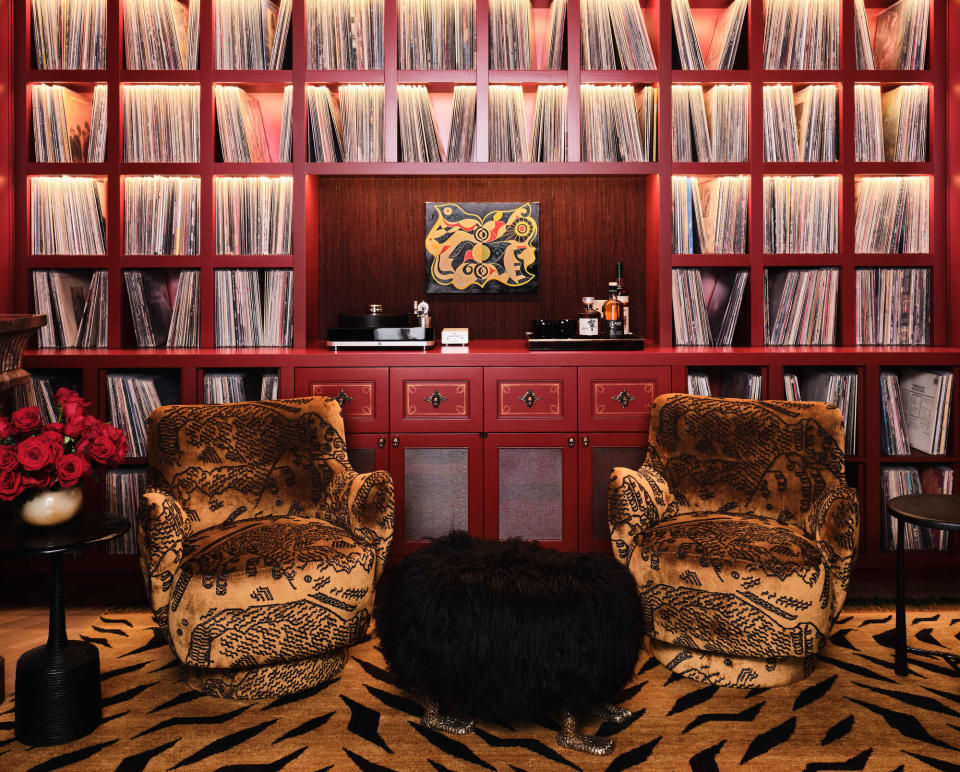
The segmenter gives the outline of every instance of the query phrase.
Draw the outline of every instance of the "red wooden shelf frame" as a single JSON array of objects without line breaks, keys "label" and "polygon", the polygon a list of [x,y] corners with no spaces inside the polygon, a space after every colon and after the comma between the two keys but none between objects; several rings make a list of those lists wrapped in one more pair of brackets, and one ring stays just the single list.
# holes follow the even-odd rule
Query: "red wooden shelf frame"
[{"label": "red wooden shelf frame", "polygon": [[[951,96],[947,85],[960,81],[960,59],[948,56],[948,43],[960,44],[960,10],[953,4],[931,0],[929,67],[921,71],[859,71],[854,64],[853,0],[841,0],[841,67],[832,71],[768,71],[763,68],[763,1],[751,0],[745,37],[748,68],[729,71],[673,71],[671,59],[672,22],[668,0],[640,0],[658,65],[653,71],[589,71],[581,68],[579,2],[571,0],[567,13],[567,69],[512,72],[489,70],[488,0],[477,0],[477,64],[475,70],[430,72],[398,70],[396,1],[385,3],[384,70],[320,71],[306,69],[304,3],[293,4],[291,69],[279,71],[219,71],[214,66],[213,2],[201,0],[199,69],[191,71],[128,71],[123,64],[121,0],[108,0],[107,68],[94,71],[46,71],[32,69],[29,3],[8,3],[9,23],[0,25],[7,88],[0,92],[0,107],[10,126],[0,154],[0,166],[13,184],[0,186],[0,202],[10,237],[0,246],[0,272],[13,280],[0,283],[0,311],[32,310],[31,270],[42,268],[109,269],[109,350],[29,352],[28,367],[74,369],[100,412],[104,413],[103,377],[111,370],[166,368],[179,370],[182,401],[199,401],[199,375],[207,368],[278,368],[281,397],[294,395],[297,367],[670,365],[672,388],[684,391],[689,368],[738,366],[763,370],[765,396],[783,397],[783,371],[803,367],[851,367],[859,371],[859,451],[848,462],[859,483],[863,507],[863,566],[890,567],[893,558],[880,550],[881,465],[892,463],[948,463],[960,474],[960,383],[955,384],[949,451],[944,457],[885,457],[880,452],[879,372],[886,367],[917,366],[951,367],[960,380],[960,313],[948,300],[960,296],[960,264],[951,249],[960,219],[960,193],[953,179],[960,168],[960,143],[950,141],[951,129],[960,126],[960,97]],[[643,312],[650,344],[645,352],[614,357],[592,353],[529,353],[519,340],[475,344],[462,354],[330,353],[318,347],[318,304],[326,299],[317,281],[319,252],[317,218],[324,215],[318,177],[381,176],[386,186],[395,175],[505,176],[542,175],[645,175]],[[214,270],[231,267],[288,267],[294,271],[294,347],[289,349],[214,349]],[[568,162],[558,164],[494,164],[487,161],[489,83],[559,83],[568,85]],[[670,152],[671,85],[675,83],[747,83],[751,85],[749,162],[741,164],[673,163]],[[200,87],[201,158],[198,164],[130,164],[123,162],[120,87],[126,83],[198,83]],[[294,187],[293,254],[237,257],[215,254],[214,178],[234,174],[291,175]],[[477,84],[476,162],[454,164],[398,164],[397,83]],[[751,176],[749,251],[743,255],[673,255],[671,241],[671,175],[743,174]],[[108,83],[107,161],[97,164],[36,164],[29,161],[32,128],[26,86],[35,82]],[[122,176],[134,174],[193,175],[201,177],[200,254],[196,256],[140,256],[123,254]],[[31,256],[27,183],[30,175],[95,175],[107,178],[107,254],[103,256]],[[123,268],[198,268],[201,273],[201,349],[188,350],[132,350],[121,347],[132,338],[124,328]],[[585,163],[580,156],[580,83],[652,84],[659,89],[658,160],[641,164]],[[855,347],[855,270],[861,266],[928,266],[932,272],[932,347]],[[835,163],[770,164],[762,159],[762,85],[770,83],[837,83],[840,88],[839,160]],[[840,243],[837,255],[770,255],[762,253],[762,179],[774,174],[840,176]],[[381,83],[385,86],[384,163],[309,163],[307,159],[306,84]],[[855,177],[868,174],[931,175],[931,251],[925,255],[867,255],[854,253]],[[293,154],[291,164],[217,164],[213,84],[252,84],[270,89],[293,85]],[[840,267],[838,346],[769,348],[763,346],[763,271],[807,265]],[[855,162],[853,150],[855,83],[930,83],[929,161],[915,164]],[[743,316],[747,345],[729,349],[672,346],[671,267],[746,267],[751,271]],[[692,0],[694,17],[705,25],[728,0]],[[928,565],[959,565],[956,536],[953,553],[913,558]]]}]

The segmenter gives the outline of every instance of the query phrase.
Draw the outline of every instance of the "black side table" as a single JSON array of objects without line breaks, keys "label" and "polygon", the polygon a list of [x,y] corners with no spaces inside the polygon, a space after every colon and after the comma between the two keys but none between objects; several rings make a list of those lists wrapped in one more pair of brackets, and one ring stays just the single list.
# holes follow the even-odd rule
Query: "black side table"
[{"label": "black side table", "polygon": [[904,526],[906,522],[920,526],[952,531],[960,531],[960,496],[941,494],[912,494],[897,497],[887,502],[887,507],[890,514],[897,519],[897,590],[895,670],[898,675],[907,675],[907,652],[925,656],[938,656],[943,658],[954,668],[960,671],[960,655],[927,649],[906,646],[904,543]]},{"label": "black side table", "polygon": [[101,722],[100,668],[98,649],[85,641],[69,641],[66,636],[63,585],[63,554],[93,543],[109,541],[126,532],[131,525],[124,521],[95,521],[81,518],[63,525],[49,528],[30,527],[18,522],[0,530],[0,556],[26,556],[49,555],[51,560],[51,591],[48,642],[24,653],[17,662],[15,693],[15,735],[20,742],[34,746],[57,745],[75,740],[93,731]]}]

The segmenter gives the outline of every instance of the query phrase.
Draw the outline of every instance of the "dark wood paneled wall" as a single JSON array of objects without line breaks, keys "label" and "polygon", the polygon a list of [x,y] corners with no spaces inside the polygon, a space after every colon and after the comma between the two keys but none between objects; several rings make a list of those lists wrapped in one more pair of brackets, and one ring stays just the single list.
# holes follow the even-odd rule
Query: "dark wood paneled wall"
[{"label": "dark wood paneled wall", "polygon": [[[576,318],[582,295],[600,295],[615,276],[615,262],[624,262],[626,284],[633,302],[632,319],[642,320],[643,276],[644,181],[642,177],[541,177],[442,178],[436,177],[316,177],[316,196],[307,196],[319,209],[315,217],[308,213],[308,227],[319,227],[317,256],[307,255],[308,262],[317,258],[318,293],[307,287],[307,296],[319,298],[319,330],[308,330],[308,337],[323,336],[339,312],[364,310],[369,303],[381,303],[386,309],[407,311],[414,299],[426,298],[431,306],[435,327],[467,326],[472,338],[520,338],[535,318]],[[538,295],[426,296],[424,272],[424,203],[430,201],[538,201],[540,205],[540,290]]]}]

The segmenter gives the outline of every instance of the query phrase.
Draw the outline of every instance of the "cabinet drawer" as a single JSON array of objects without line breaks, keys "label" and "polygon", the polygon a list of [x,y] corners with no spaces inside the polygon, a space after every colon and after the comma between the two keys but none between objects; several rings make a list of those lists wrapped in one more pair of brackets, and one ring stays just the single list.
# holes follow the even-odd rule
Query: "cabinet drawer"
[{"label": "cabinet drawer", "polygon": [[555,368],[484,368],[484,431],[491,432],[518,431],[576,431],[576,368],[570,367]]},{"label": "cabinet drawer", "polygon": [[390,368],[391,395],[390,428],[392,432],[400,431],[479,432],[482,426],[482,368]]},{"label": "cabinet drawer", "polygon": [[591,367],[579,369],[579,426],[582,431],[646,431],[649,427],[651,405],[657,394],[669,392],[670,386],[670,367],[658,367]]},{"label": "cabinet drawer", "polygon": [[296,396],[323,396],[333,398],[340,404],[347,433],[388,432],[388,368],[297,368],[295,378]]}]

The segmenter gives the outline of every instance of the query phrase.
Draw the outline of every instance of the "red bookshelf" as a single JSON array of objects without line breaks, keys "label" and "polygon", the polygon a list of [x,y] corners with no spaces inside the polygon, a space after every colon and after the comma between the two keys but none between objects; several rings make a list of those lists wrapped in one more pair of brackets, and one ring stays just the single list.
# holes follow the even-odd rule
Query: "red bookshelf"
[{"label": "red bookshelf", "polygon": [[[743,38],[746,68],[727,71],[672,70],[670,0],[640,0],[658,68],[652,71],[590,71],[581,69],[579,3],[569,0],[566,70],[490,71],[487,0],[477,0],[476,70],[404,71],[397,68],[396,1],[386,0],[383,71],[319,71],[306,69],[304,3],[294,3],[291,69],[278,71],[217,71],[214,66],[213,2],[202,0],[198,71],[127,71],[123,62],[121,0],[108,0],[107,69],[95,71],[32,70],[29,2],[8,4],[12,24],[1,25],[0,40],[10,35],[7,88],[0,96],[0,111],[12,113],[8,170],[13,185],[0,187],[0,201],[12,211],[12,239],[0,249],[0,271],[11,277],[9,299],[0,287],[0,310],[32,311],[31,270],[39,268],[105,268],[109,270],[110,349],[29,352],[26,363],[33,368],[67,368],[78,373],[84,390],[105,411],[104,378],[110,371],[159,368],[178,371],[182,402],[201,401],[203,370],[223,368],[278,368],[280,396],[294,396],[297,368],[394,366],[442,363],[456,366],[669,365],[673,389],[685,391],[687,369],[741,366],[763,371],[763,395],[782,399],[784,370],[808,367],[844,367],[859,371],[860,442],[849,468],[859,487],[863,506],[862,568],[891,569],[894,558],[881,550],[880,470],[883,463],[946,463],[960,475],[960,377],[955,385],[949,454],[888,459],[880,453],[879,371],[884,367],[921,366],[951,367],[960,376],[960,312],[949,300],[960,295],[960,260],[954,249],[960,215],[960,192],[952,181],[960,167],[960,143],[950,140],[960,122],[960,98],[951,94],[948,84],[960,81],[960,63],[947,47],[960,44],[960,5],[932,0],[926,71],[859,71],[854,64],[853,0],[841,0],[841,62],[838,70],[770,71],[763,69],[763,0],[751,0]],[[392,252],[376,221],[391,218],[376,208],[413,183],[436,195],[475,188],[552,191],[580,216],[583,243],[603,244],[602,214],[590,196],[568,192],[581,179],[608,186],[632,185],[643,207],[620,213],[642,234],[627,245],[619,241],[587,258],[564,257],[554,265],[544,243],[544,273],[539,297],[456,301],[429,297],[439,326],[470,326],[472,338],[499,338],[472,345],[468,353],[329,353],[317,345],[334,314],[378,301],[401,309],[423,294],[422,249]],[[283,267],[294,270],[294,347],[287,349],[213,349],[214,270]],[[192,175],[201,177],[201,248],[198,256],[136,256],[123,254],[121,178],[137,174]],[[579,296],[600,291],[617,260],[623,260],[634,299],[634,324],[642,327],[649,344],[645,352],[620,355],[528,353],[519,339],[529,318],[566,318],[577,312]],[[120,86],[125,83],[199,83],[201,156],[198,164],[131,164],[123,162]],[[31,256],[27,186],[32,175],[96,175],[107,179],[107,254],[103,256]],[[675,83],[745,83],[750,85],[749,160],[745,163],[673,163],[671,156],[671,86]],[[748,253],[740,255],[673,255],[671,241],[671,184],[672,175],[749,175],[751,182]],[[568,86],[568,160],[564,163],[488,163],[488,85],[517,83],[534,92],[539,83]],[[108,85],[107,155],[103,164],[39,164],[32,162],[28,84],[40,82]],[[580,84],[651,84],[659,88],[659,158],[646,164],[585,163],[580,156]],[[218,175],[292,175],[294,210],[291,255],[216,255],[214,181]],[[932,271],[932,346],[905,348],[855,346],[855,269],[878,266],[926,266]],[[384,163],[309,163],[305,89],[306,84],[382,83],[385,88]],[[840,177],[839,252],[827,255],[771,255],[763,253],[762,182],[766,175],[827,175]],[[397,84],[414,83],[445,94],[457,83],[478,86],[474,163],[415,164],[398,162]],[[765,269],[833,265],[840,269],[837,347],[763,347],[763,286]],[[762,87],[771,83],[839,85],[839,154],[837,163],[773,163],[763,160]],[[133,340],[123,287],[123,268],[200,269],[201,349],[144,351],[121,347]],[[854,84],[930,83],[929,161],[922,163],[857,163],[854,159]],[[931,175],[930,253],[922,255],[855,254],[855,183],[859,175]],[[671,271],[672,267],[749,268],[748,292],[733,349],[672,347]],[[261,96],[265,120],[278,126],[283,85],[293,86],[293,151],[291,163],[227,164],[218,161],[213,85],[239,84]],[[363,254],[349,255],[330,246],[330,216],[371,218]],[[708,50],[715,22],[727,0],[690,0],[703,50]],[[925,566],[960,567],[960,542],[954,537],[952,552],[909,556]],[[410,202],[412,242],[422,238],[422,198]],[[887,2],[867,0],[871,20]],[[347,263],[343,282],[337,285],[334,270]],[[362,195],[370,181],[382,195]],[[541,17],[548,4],[534,0]]]}]

